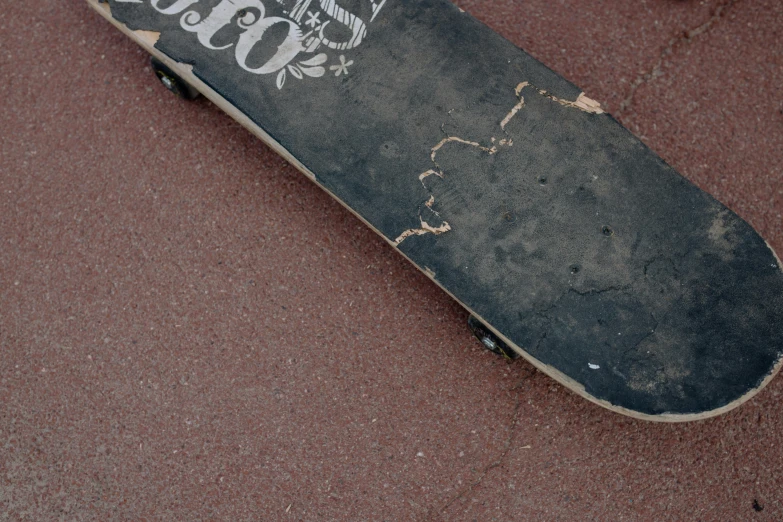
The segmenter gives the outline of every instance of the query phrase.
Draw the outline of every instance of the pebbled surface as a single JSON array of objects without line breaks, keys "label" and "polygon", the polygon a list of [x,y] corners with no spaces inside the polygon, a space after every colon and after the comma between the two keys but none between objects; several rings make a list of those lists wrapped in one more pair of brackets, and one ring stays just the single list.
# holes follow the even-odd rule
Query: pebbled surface
[{"label": "pebbled surface", "polygon": [[[465,314],[373,234],[241,128],[207,103],[181,104],[152,82],[147,57],[78,0],[16,3],[0,13],[2,89],[0,256],[0,400],[0,517],[10,520],[112,520],[143,519],[315,520],[410,519],[479,520],[601,518],[627,520],[674,518],[780,520],[783,509],[781,382],[779,378],[748,404],[719,418],[686,425],[658,425],[623,418],[580,399],[521,362],[508,365],[481,351],[464,327]],[[676,44],[663,61],[663,75],[641,83],[621,119],[676,168],[740,212],[779,252],[783,247],[781,199],[780,29],[783,17],[776,2],[738,2],[697,38]],[[465,6],[616,111],[630,81],[653,67],[674,37],[712,17],[715,2],[621,2],[609,10],[598,2],[552,10],[547,2],[485,3]],[[571,12],[591,24],[564,23]]]},{"label": "pebbled surface", "polygon": [[[254,74],[245,69],[260,67],[266,59],[241,54],[263,8],[257,0],[244,0],[236,4],[176,3],[169,7],[110,1],[113,16],[131,28],[161,32],[156,47],[180,62],[193,64],[194,73],[238,107],[314,173],[319,182],[368,221],[457,298],[516,345],[572,379],[592,397],[642,415],[695,414],[717,410],[755,391],[783,358],[783,278],[783,272],[762,238],[735,214],[685,180],[607,114],[595,114],[572,105],[582,92],[445,0],[387,3],[370,25],[371,12],[355,11],[361,3],[343,3],[369,23],[366,36],[357,48],[345,50],[351,68],[312,80],[308,75],[325,73],[332,52],[325,41],[313,52],[302,51],[277,74]],[[294,28],[286,14],[294,2],[266,5],[264,20],[277,20],[251,48],[263,49],[276,28]],[[642,83],[634,82],[619,111],[627,109]],[[713,25],[713,18],[686,34],[693,38]],[[317,33],[337,40],[337,32],[313,24]]]}]

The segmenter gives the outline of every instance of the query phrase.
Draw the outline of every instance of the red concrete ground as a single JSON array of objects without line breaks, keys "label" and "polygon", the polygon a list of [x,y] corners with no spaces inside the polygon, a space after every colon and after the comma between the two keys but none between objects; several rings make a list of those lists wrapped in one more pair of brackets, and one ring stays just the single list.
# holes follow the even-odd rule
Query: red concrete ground
[{"label": "red concrete ground", "polygon": [[[388,246],[291,167],[208,102],[181,103],[155,83],[143,53],[78,0],[9,1],[0,12],[0,488],[0,520],[480,520],[783,520],[783,377],[749,403],[721,418],[683,425],[652,424],[622,417],[586,402],[522,362],[507,364],[482,350],[465,328],[466,313]],[[779,252],[783,249],[783,7],[779,0],[711,1],[638,0],[462,1],[460,5],[579,85],[683,173],[748,219]]]}]

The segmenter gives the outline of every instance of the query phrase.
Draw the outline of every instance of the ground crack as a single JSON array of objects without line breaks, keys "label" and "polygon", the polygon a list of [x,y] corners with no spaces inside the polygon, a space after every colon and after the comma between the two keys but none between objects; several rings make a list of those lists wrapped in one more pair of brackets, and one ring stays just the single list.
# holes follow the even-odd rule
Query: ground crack
[{"label": "ground crack", "polygon": [[537,373],[535,369],[529,368],[518,384],[513,387],[510,391],[515,392],[515,404],[513,410],[512,418],[508,436],[501,454],[492,462],[481,471],[477,479],[467,486],[444,504],[438,511],[439,515],[443,513],[453,504],[460,499],[464,497],[480,485],[489,472],[501,466],[512,448],[515,436],[516,427],[519,421],[519,412],[521,408],[522,401],[520,397],[523,384],[531,378]]},{"label": "ground crack", "polygon": [[635,95],[639,87],[663,75],[663,65],[667,58],[673,54],[676,49],[690,42],[696,37],[709,31],[720,19],[724,15],[724,11],[740,1],[738,0],[731,0],[718,6],[707,21],[694,28],[688,29],[674,36],[668,41],[666,46],[661,52],[656,62],[651,69],[641,74],[635,78],[630,87],[627,95],[621,104],[615,116],[620,117],[633,103]]}]

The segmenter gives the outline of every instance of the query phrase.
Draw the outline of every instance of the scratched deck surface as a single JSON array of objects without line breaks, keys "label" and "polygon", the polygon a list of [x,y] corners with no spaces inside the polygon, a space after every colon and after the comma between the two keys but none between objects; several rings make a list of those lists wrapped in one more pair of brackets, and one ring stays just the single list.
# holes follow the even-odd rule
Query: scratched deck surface
[{"label": "scratched deck surface", "polygon": [[773,253],[747,223],[680,176],[608,115],[596,109],[580,90],[448,2],[436,0],[371,2],[287,0],[145,0],[137,2],[110,0],[112,16],[132,29],[161,32],[156,48],[177,61],[193,65],[194,74],[248,116],[314,174],[320,184],[366,220],[457,299],[544,366],[556,368],[593,397],[628,413],[697,415],[720,409],[754,392],[778,367],[783,351],[783,277]]}]

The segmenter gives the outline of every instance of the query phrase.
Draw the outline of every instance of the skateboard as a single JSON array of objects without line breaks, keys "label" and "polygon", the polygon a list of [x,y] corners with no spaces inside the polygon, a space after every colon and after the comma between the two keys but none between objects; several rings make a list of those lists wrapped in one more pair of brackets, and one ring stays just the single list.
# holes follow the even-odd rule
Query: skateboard
[{"label": "skateboard", "polygon": [[510,357],[519,355],[571,390],[610,410],[645,420],[688,421],[719,415],[748,400],[773,378],[783,362],[783,272],[775,253],[745,221],[673,170],[582,91],[446,0],[88,0],[92,7],[153,56],[155,72],[166,87],[186,98],[204,94],[346,207],[470,312],[470,326],[487,348]]}]

